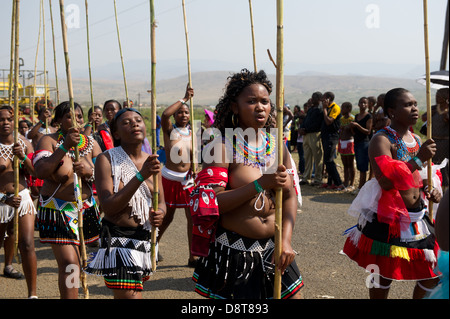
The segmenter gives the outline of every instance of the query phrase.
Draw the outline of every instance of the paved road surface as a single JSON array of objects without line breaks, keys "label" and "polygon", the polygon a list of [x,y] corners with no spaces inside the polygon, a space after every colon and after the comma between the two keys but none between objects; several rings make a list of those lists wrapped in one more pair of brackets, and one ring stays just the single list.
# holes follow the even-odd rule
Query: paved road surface
[{"label": "paved road surface", "polygon": [[[321,190],[308,186],[302,187],[303,205],[297,216],[296,226],[293,237],[293,247],[299,254],[296,259],[305,283],[302,294],[305,299],[368,299],[368,291],[365,284],[367,273],[340,253],[344,243],[345,239],[342,235],[342,231],[354,225],[356,221],[346,213],[354,195]],[[184,212],[180,210],[176,214],[174,221],[167,231],[160,246],[165,260],[159,264],[157,271],[149,281],[145,283],[143,297],[149,299],[203,299],[193,291],[194,285],[191,279],[193,269],[187,267],[188,249],[186,238],[186,224]],[[38,296],[42,299],[59,299],[57,284],[57,267],[50,246],[40,244],[36,233],[36,246],[38,262]],[[3,276],[4,259],[3,248],[0,252],[0,299],[23,299],[27,297],[25,280],[8,279]],[[90,299],[112,299],[112,294],[105,286],[101,277],[89,275],[88,280]],[[391,286],[390,299],[411,299],[414,284],[410,282],[396,282]],[[21,265],[15,267],[21,270]]]}]

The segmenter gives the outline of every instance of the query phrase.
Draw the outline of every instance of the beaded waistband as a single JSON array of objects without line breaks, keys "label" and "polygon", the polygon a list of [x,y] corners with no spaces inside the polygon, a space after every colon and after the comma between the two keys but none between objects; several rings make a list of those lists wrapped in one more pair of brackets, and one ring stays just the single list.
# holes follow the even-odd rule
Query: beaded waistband
[{"label": "beaded waistband", "polygon": [[262,239],[253,239],[244,237],[232,232],[219,227],[216,234],[216,242],[217,242],[227,247],[242,251],[263,252],[274,247],[274,242],[272,238]]},{"label": "beaded waistband", "polygon": [[[40,207],[53,209],[55,210],[67,212],[73,212],[78,210],[76,201],[67,201],[59,199],[53,197],[46,199],[45,200],[43,196],[40,196],[39,201]],[[96,205],[96,202],[93,196],[83,201],[83,207],[81,208],[85,209]]]}]

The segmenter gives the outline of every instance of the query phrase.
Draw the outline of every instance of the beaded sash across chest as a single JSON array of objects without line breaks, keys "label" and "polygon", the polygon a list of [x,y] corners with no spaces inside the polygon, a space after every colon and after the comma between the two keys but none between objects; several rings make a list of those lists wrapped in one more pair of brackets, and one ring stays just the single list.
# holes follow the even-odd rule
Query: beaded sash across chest
[{"label": "beaded sash across chest", "polygon": [[[14,157],[13,151],[14,145],[14,144],[7,145],[0,143],[0,158],[2,158],[6,161],[9,160],[13,161]],[[19,138],[18,141],[22,148],[24,152],[26,148],[25,143],[22,139]]]},{"label": "beaded sash across chest", "polygon": [[[91,136],[87,136],[82,134],[80,134],[80,141],[78,145],[79,156],[82,157],[86,156],[88,154],[92,151],[93,147],[93,139]],[[57,148],[64,143],[65,137],[62,133],[61,130],[59,133],[57,142],[56,147]],[[71,157],[74,161],[75,159],[75,148],[71,148],[67,153],[66,155]]]}]

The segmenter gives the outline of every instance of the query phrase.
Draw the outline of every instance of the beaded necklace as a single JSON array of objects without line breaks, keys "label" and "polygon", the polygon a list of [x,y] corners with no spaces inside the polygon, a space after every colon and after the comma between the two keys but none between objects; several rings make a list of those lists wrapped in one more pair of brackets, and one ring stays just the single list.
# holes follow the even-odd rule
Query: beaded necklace
[{"label": "beaded necklace", "polygon": [[181,137],[182,140],[190,140],[191,138],[192,131],[187,127],[181,129],[176,126],[176,124],[173,124],[173,128],[177,131],[177,135],[176,137],[177,139]]},{"label": "beaded necklace", "polygon": [[266,132],[261,131],[260,135],[263,142],[259,147],[251,147],[240,133],[236,134],[236,139],[235,143],[232,135],[231,137],[231,141],[229,136],[225,136],[227,143],[224,144],[229,147],[232,146],[234,160],[235,158],[238,162],[242,162],[246,165],[257,167],[263,167],[270,162],[270,159],[274,157],[275,153],[276,141],[274,136]]},{"label": "beaded necklace", "polygon": [[410,133],[413,137],[415,141],[415,143],[407,145],[403,139],[399,135],[396,131],[389,126],[388,126],[380,130],[380,131],[386,134],[389,140],[397,145],[397,159],[402,161],[407,162],[419,151],[421,145],[419,140],[415,136]]},{"label": "beaded necklace", "polygon": [[[88,154],[92,151],[93,147],[93,139],[90,135],[88,138],[85,134],[80,134],[80,141],[78,145],[79,156],[82,157],[86,156]],[[65,137],[61,131],[59,131],[58,139],[57,141],[56,148],[57,148],[64,143]],[[74,161],[75,159],[75,149],[73,146],[67,153],[66,155],[71,157]]]},{"label": "beaded necklace", "polygon": [[[0,158],[3,158],[6,162],[6,160],[10,160],[13,161],[14,157],[13,151],[14,145],[14,143],[9,145],[4,144],[0,143]],[[23,140],[19,138],[18,141],[24,152],[25,152],[26,146]]]}]

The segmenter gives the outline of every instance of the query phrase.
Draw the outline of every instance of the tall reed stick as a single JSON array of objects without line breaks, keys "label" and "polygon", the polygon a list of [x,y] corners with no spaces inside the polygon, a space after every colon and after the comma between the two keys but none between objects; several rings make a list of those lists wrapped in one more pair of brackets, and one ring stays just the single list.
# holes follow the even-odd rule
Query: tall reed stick
[{"label": "tall reed stick", "polygon": [[36,51],[35,57],[34,74],[34,81],[32,95],[32,99],[30,100],[31,108],[31,119],[32,125],[34,125],[35,105],[36,89],[37,69],[38,56],[40,44],[40,40],[42,20],[42,16],[41,12],[42,8],[42,2],[40,2],[39,16],[39,20],[38,37]]},{"label": "tall reed stick", "polygon": [[115,16],[117,35],[119,48],[121,61],[122,66],[123,76],[125,91],[126,99],[128,108],[129,107],[131,107],[129,101],[127,83],[125,69],[121,43],[120,36],[118,19],[116,3],[116,0],[114,0],[114,6]]},{"label": "tall reed stick", "polygon": [[[43,0],[41,0],[42,6],[42,17],[43,37],[43,56],[44,62],[43,60],[44,70],[44,101],[45,109],[49,108],[48,107],[47,92],[48,83],[47,85],[47,79],[46,58],[46,46],[45,17],[45,6]],[[45,125],[46,133],[48,132],[48,120],[46,117]]]},{"label": "tall reed stick", "polygon": [[[190,117],[192,133],[191,144],[191,167],[194,174],[196,173],[196,164],[195,141],[196,131],[194,115],[193,104],[193,99],[194,98],[190,97]],[[188,84],[190,88],[192,88],[192,84],[191,65],[190,56],[189,35],[187,21],[187,16],[186,11],[185,0],[182,0],[183,13],[186,45],[187,58],[188,76]]]},{"label": "tall reed stick", "polygon": [[[15,14],[14,25],[15,23],[14,32],[15,41],[14,60],[14,143],[17,144],[19,137],[18,125],[19,119],[19,89],[18,85],[19,77],[19,33],[20,15],[19,11],[20,7],[20,0],[15,0]],[[16,261],[20,263],[18,252],[19,228],[19,212],[17,208],[15,208],[14,221],[14,237],[15,235],[14,253],[16,257]],[[19,194],[19,158],[16,156],[14,156],[13,164],[14,170],[14,195],[17,197]],[[2,237],[5,234],[1,234]]]},{"label": "tall reed stick", "polygon": [[[92,114],[94,114],[94,104],[93,91],[92,74],[91,67],[90,50],[89,29],[88,8],[88,2],[89,1],[85,0],[85,5],[86,15],[85,13],[86,18],[86,22],[87,42],[88,64],[89,73],[90,91],[90,96],[91,104]],[[92,131],[95,132],[95,122],[92,123],[93,126]]]},{"label": "tall reed stick", "polygon": [[[276,98],[277,118],[276,118],[278,134],[277,135],[277,156],[279,165],[283,163],[283,154],[284,150],[283,139],[283,112],[284,72],[284,49],[283,45],[284,37],[283,14],[283,0],[277,0],[277,61],[276,84]],[[275,209],[275,251],[274,249],[275,267],[274,294],[274,299],[281,299],[281,272],[279,268],[279,263],[282,250],[282,188],[276,188]]]},{"label": "tall reed stick", "polygon": [[254,29],[253,10],[252,7],[252,0],[249,0],[249,9],[250,13],[251,31],[252,39],[253,55],[254,71],[256,74],[257,70],[257,67],[256,52],[255,36]]},{"label": "tall reed stick", "polygon": [[[67,29],[65,19],[64,0],[59,0],[60,6],[61,25],[62,29],[63,45],[65,62],[67,82],[69,99],[70,107],[71,107],[72,121],[74,126],[76,125],[74,101],[74,96],[73,91],[71,71],[70,67],[69,54],[67,34]],[[87,264],[86,248],[84,240],[83,225],[83,215],[81,210],[79,208],[78,213],[78,229],[80,245],[81,264],[80,275],[81,282],[84,293],[85,299],[89,299],[89,292],[86,280],[86,275],[83,269]],[[75,161],[79,161],[79,150],[77,145],[75,148]],[[80,185],[80,194],[82,194],[81,187],[81,182]]]},{"label": "tall reed stick", "polygon": [[[429,50],[428,27],[428,4],[427,0],[423,0],[424,20],[424,34],[425,54],[426,76],[426,91],[427,113],[427,139],[432,139],[432,117],[431,98],[431,94],[430,90],[431,86],[430,81],[430,67]],[[427,168],[428,178],[428,183],[429,191],[431,191],[433,187],[432,180],[432,160],[429,158]],[[430,220],[433,222],[433,205],[434,204],[430,203],[428,212]]]},{"label": "tall reed stick", "polygon": [[60,95],[58,79],[57,65],[56,54],[56,44],[55,40],[54,23],[52,9],[52,4],[51,0],[49,0],[50,15],[51,21],[52,36],[54,65],[55,78],[56,86],[56,105],[59,105],[60,101]]},{"label": "tall reed stick", "polygon": [[12,6],[11,27],[11,33],[10,54],[10,71],[8,81],[8,93],[9,101],[8,105],[12,107],[13,99],[13,78],[14,66],[15,38],[15,0],[12,0]]},{"label": "tall reed stick", "polygon": [[[157,117],[156,110],[157,106],[156,101],[156,59],[155,36],[156,26],[154,8],[154,0],[150,0],[150,24],[151,46],[151,110],[152,114],[151,119],[152,123],[151,128],[152,136],[152,153],[155,154],[157,153],[157,123]],[[156,245],[157,237],[156,239],[157,232],[156,227],[152,226],[151,235],[151,256],[152,270],[155,271],[156,269]],[[154,175],[153,184],[154,191],[152,199],[153,201],[153,207],[155,211],[158,209],[159,196],[159,179],[157,175]]]}]

